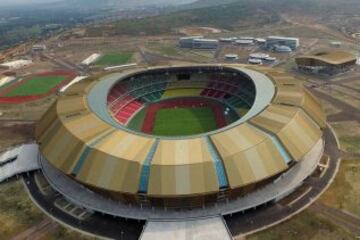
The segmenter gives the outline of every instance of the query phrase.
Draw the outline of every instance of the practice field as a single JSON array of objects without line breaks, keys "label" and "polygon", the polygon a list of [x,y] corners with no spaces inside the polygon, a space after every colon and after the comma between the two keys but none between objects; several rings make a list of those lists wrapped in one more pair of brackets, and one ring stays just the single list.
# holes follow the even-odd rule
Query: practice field
[{"label": "practice field", "polygon": [[59,84],[67,78],[66,76],[37,76],[30,79],[29,79],[22,84],[5,94],[5,97],[24,96],[35,95],[39,95],[44,94],[48,92]]},{"label": "practice field", "polygon": [[214,130],[217,128],[214,113],[212,109],[208,107],[197,107],[195,108],[176,108],[160,109],[156,114],[155,122],[153,132],[154,135],[170,136],[189,135],[198,134]]},{"label": "practice field", "polygon": [[133,54],[130,52],[126,53],[112,54],[108,54],[104,55],[94,64],[99,65],[115,65],[126,64],[131,58]]}]

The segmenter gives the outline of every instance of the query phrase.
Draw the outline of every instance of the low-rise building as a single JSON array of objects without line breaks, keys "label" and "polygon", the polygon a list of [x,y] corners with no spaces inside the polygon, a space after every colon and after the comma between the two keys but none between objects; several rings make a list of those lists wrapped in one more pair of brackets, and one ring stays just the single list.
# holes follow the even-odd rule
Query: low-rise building
[{"label": "low-rise building", "polygon": [[225,60],[234,61],[238,60],[239,58],[240,57],[236,54],[226,54],[225,56]]},{"label": "low-rise building", "polygon": [[32,61],[30,60],[15,60],[13,61],[7,62],[0,64],[0,69],[11,70],[17,69],[28,66],[32,64]]},{"label": "low-rise building", "polygon": [[257,65],[261,65],[262,64],[262,60],[261,59],[257,59],[249,58],[248,61],[249,64]]},{"label": "low-rise building", "polygon": [[236,39],[235,44],[240,45],[250,45],[254,44],[254,41],[253,40],[243,39],[239,40],[241,39],[237,40]]},{"label": "low-rise building", "polygon": [[184,48],[193,48],[193,45],[194,39],[201,39],[204,37],[200,35],[197,36],[195,36],[181,37],[179,40],[179,47]]},{"label": "low-rise building", "polygon": [[198,49],[216,49],[218,47],[219,41],[215,39],[194,39],[193,42],[193,48]]},{"label": "low-rise building", "polygon": [[232,43],[238,39],[235,37],[229,37],[227,38],[221,38],[220,37],[219,42],[229,43]]},{"label": "low-rise building", "polygon": [[296,50],[300,45],[300,41],[299,38],[286,37],[276,36],[270,36],[266,38],[266,40],[265,47],[270,50],[272,50],[277,46],[285,46],[289,47],[292,51]]},{"label": "low-rise building", "polygon": [[218,47],[219,41],[215,39],[206,39],[201,36],[192,36],[190,37],[183,37],[179,39],[179,47],[182,48],[203,49],[215,49]]},{"label": "low-rise building", "polygon": [[262,53],[253,53],[249,55],[249,58],[255,59],[259,59],[263,60],[271,56],[268,55],[270,54]]},{"label": "low-rise building", "polygon": [[32,46],[32,51],[35,52],[41,52],[47,49],[46,45],[42,44],[37,44]]},{"label": "low-rise building", "polygon": [[290,53],[292,52],[292,48],[288,46],[284,45],[275,45],[273,49],[273,51],[277,52],[278,53]]}]

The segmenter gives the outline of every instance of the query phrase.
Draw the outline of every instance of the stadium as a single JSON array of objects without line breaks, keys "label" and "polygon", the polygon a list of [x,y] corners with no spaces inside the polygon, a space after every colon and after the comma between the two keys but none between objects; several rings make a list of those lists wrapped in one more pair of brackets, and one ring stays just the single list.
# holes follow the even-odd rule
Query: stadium
[{"label": "stadium", "polygon": [[326,51],[318,51],[311,54],[299,57],[295,59],[297,65],[299,70],[306,72],[324,74],[332,75],[347,71],[351,69],[351,67],[355,66],[357,61],[357,57],[349,52],[337,50],[336,51],[332,50]]},{"label": "stadium", "polygon": [[43,173],[54,189],[76,204],[95,211],[115,216],[137,219],[186,217],[188,213],[193,217],[217,214],[225,215],[256,207],[282,198],[294,191],[315,169],[325,147],[322,137],[326,122],[320,103],[293,77],[273,69],[254,66],[232,65],[215,65],[185,65],[130,69],[122,72],[85,80],[68,88],[42,118],[36,129],[36,138],[39,145],[40,163]]}]

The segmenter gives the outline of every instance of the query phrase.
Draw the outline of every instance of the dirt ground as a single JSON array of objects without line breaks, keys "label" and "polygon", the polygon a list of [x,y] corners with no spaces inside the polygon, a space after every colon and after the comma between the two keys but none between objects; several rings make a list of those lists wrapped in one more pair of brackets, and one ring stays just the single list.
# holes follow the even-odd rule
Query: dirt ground
[{"label": "dirt ground", "polygon": [[332,223],[327,219],[321,215],[308,210],[303,211],[303,212],[289,220],[268,230],[246,237],[247,240],[300,240],[304,239],[315,240],[329,240],[348,239],[352,239],[352,236],[347,232],[341,228]]},{"label": "dirt ground", "polygon": [[34,132],[34,128],[36,126],[32,123],[15,122],[9,123],[0,121],[0,152],[4,151],[9,148],[23,143],[32,141],[33,140]]}]

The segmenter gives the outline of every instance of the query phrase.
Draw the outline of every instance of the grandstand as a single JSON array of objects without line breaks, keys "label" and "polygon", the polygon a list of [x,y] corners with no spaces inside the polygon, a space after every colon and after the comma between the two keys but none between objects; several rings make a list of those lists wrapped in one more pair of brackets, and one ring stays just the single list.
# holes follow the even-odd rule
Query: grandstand
[{"label": "grandstand", "polygon": [[243,74],[235,74],[224,71],[220,74],[214,72],[212,69],[205,70],[200,73],[190,73],[183,70],[174,70],[165,75],[154,72],[149,72],[133,76],[129,79],[125,79],[116,84],[110,91],[107,100],[109,109],[113,117],[121,124],[127,125],[134,116],[143,108],[156,102],[170,98],[195,97],[203,97],[219,101],[229,106],[229,108],[238,110],[239,115],[244,114],[244,109],[249,109],[254,101],[255,97],[255,90],[253,82]]}]

